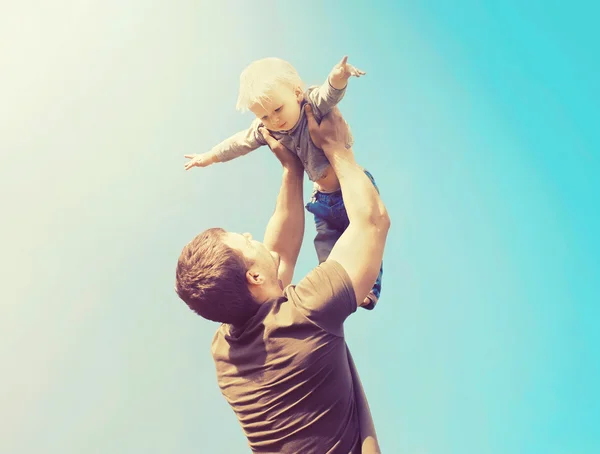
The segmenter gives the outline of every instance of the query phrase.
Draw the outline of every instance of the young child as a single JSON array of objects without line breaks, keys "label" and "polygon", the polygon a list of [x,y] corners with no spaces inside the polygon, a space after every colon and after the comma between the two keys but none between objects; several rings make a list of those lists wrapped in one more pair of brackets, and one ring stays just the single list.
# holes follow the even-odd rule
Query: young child
[{"label": "young child", "polygon": [[[296,70],[286,61],[276,58],[267,58],[253,62],[241,74],[237,109],[242,111],[250,110],[257,116],[249,128],[239,132],[222,142],[206,153],[184,156],[190,159],[185,165],[186,170],[195,167],[205,167],[215,163],[228,161],[247,154],[267,143],[262,133],[269,134],[299,157],[310,180],[314,182],[314,189],[311,201],[306,205],[306,209],[314,215],[317,231],[314,242],[320,264],[326,260],[335,243],[349,224],[341,193],[339,182],[323,151],[312,143],[304,110],[305,103],[309,103],[318,122],[343,99],[348,80],[351,76],[360,77],[366,73],[349,64],[345,56],[332,70],[324,84],[303,90],[304,85]],[[367,309],[373,309],[380,295],[383,267],[368,298]],[[376,187],[372,174],[365,171]],[[350,138],[347,149],[353,144]]]}]

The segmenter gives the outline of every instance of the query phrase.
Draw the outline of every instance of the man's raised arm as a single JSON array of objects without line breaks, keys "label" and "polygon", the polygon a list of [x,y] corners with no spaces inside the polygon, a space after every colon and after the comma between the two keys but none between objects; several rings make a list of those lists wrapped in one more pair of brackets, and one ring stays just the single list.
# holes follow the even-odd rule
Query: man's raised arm
[{"label": "man's raised arm", "polygon": [[358,305],[362,303],[374,284],[382,262],[384,248],[390,224],[388,213],[376,189],[368,177],[355,161],[353,151],[345,148],[348,131],[347,125],[336,107],[322,119],[320,126],[316,121],[308,104],[305,108],[311,137],[315,145],[323,150],[340,182],[344,203],[350,223],[348,227],[337,241],[328,258],[341,264],[348,274],[354,288]]},{"label": "man's raised arm", "polygon": [[282,164],[283,170],[282,183],[277,200],[275,210],[267,225],[264,237],[264,246],[280,255],[281,261],[279,272],[279,277],[284,288],[292,282],[294,270],[301,246],[304,233],[303,176],[303,168],[299,159],[288,150],[278,141],[272,137],[266,129],[261,128],[260,132],[262,133],[269,147]]}]

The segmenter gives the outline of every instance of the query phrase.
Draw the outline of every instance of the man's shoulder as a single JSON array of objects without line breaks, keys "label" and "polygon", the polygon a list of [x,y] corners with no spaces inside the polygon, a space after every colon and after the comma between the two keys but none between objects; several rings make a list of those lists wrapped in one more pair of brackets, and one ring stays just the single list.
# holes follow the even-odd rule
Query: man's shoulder
[{"label": "man's shoulder", "polygon": [[338,336],[343,336],[342,324],[347,317],[357,309],[354,290],[349,276],[341,264],[332,260],[327,260],[312,270],[295,286],[289,286],[286,290],[286,295],[288,299],[301,314],[315,324],[327,331]]},{"label": "man's shoulder", "polygon": [[352,285],[350,278],[343,266],[337,261],[328,259],[309,271],[297,284],[289,285],[285,290],[287,294],[288,289],[293,290],[309,283],[313,283],[317,280],[321,280],[323,279],[343,282],[345,284]]},{"label": "man's shoulder", "polygon": [[311,342],[311,339],[322,339],[322,329],[302,313],[292,300],[283,296],[263,304],[262,310],[259,318],[255,317],[242,327],[235,327],[231,325],[221,325],[215,333],[211,347],[211,353],[216,369],[219,385],[223,384],[227,377],[238,374],[240,370],[244,370],[258,358],[262,361],[267,361],[271,358],[276,357],[283,351],[297,351],[302,345],[296,342]]}]

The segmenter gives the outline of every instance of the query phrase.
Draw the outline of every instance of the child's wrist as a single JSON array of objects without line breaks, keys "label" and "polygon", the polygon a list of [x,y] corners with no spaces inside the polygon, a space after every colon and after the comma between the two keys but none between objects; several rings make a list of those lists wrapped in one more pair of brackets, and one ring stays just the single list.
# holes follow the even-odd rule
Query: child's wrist
[{"label": "child's wrist", "polygon": [[336,90],[342,90],[346,88],[348,80],[346,79],[339,80],[332,76],[328,77],[328,82],[331,87]]},{"label": "child's wrist", "polygon": [[215,152],[212,151],[208,153],[208,159],[207,159],[210,164],[214,164],[218,162],[219,162],[217,155]]}]

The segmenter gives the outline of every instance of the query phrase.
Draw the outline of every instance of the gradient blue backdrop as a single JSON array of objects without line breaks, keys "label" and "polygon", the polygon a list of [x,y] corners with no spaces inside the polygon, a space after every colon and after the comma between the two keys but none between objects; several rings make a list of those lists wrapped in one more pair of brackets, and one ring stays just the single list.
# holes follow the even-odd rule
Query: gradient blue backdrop
[{"label": "gradient blue backdrop", "polygon": [[[340,107],[354,130],[357,160],[374,173],[392,217],[382,298],[375,312],[358,311],[347,323],[347,336],[367,392],[383,450],[387,453],[436,454],[589,454],[600,452],[599,331],[600,220],[598,172],[599,65],[598,9],[592,2],[442,1],[420,2],[322,2],[75,1],[3,2],[0,11],[0,127],[2,223],[0,349],[0,453],[246,453],[246,440],[217,387],[209,347],[216,326],[193,315],[174,295],[174,269],[180,249],[201,230],[217,225],[261,238],[280,184],[279,165],[266,148],[228,164],[185,172],[183,153],[202,152],[252,121],[234,110],[239,72],[252,60],[277,55],[292,62],[308,84],[320,83],[344,53],[368,75],[352,82]],[[294,280],[316,265],[311,218],[307,217],[306,237]]]}]

